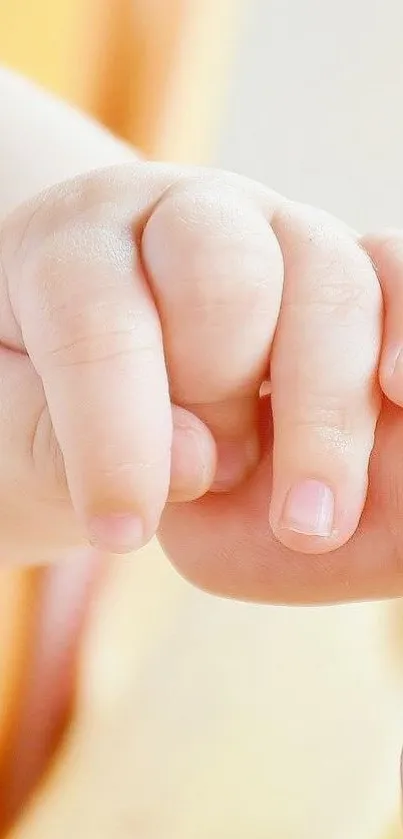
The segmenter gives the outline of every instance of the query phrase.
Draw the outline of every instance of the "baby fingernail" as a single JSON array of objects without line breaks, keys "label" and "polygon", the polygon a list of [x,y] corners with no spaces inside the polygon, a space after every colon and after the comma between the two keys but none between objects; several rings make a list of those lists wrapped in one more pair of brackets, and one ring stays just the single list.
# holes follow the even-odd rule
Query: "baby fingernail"
[{"label": "baby fingernail", "polygon": [[308,479],[296,484],[289,491],[284,505],[281,523],[282,527],[307,536],[329,537],[333,531],[334,510],[335,504],[333,492],[327,485],[317,480]]},{"label": "baby fingernail", "polygon": [[390,377],[397,375],[401,377],[403,372],[403,348],[399,348],[394,350],[389,359],[388,369],[388,373]]},{"label": "baby fingernail", "polygon": [[217,443],[217,464],[214,481],[211,487],[211,491],[216,492],[223,492],[228,491],[241,483],[256,465],[259,461],[260,448],[258,438],[239,441],[222,441]]},{"label": "baby fingernail", "polygon": [[89,524],[89,535],[91,544],[96,548],[106,552],[115,553],[128,553],[138,549],[143,546],[144,530],[142,522],[140,518],[134,515],[128,514],[111,514],[104,516],[93,517]]}]

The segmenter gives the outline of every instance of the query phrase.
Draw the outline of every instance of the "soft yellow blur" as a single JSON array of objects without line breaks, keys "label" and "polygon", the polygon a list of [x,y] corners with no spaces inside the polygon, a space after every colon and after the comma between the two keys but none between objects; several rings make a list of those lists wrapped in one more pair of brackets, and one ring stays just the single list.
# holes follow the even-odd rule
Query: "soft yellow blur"
[{"label": "soft yellow blur", "polygon": [[[403,730],[401,708],[403,677],[399,605],[387,604],[316,610],[265,609],[217,601],[194,591],[175,575],[154,543],[132,562],[115,565],[93,609],[82,648],[75,719],[53,767],[10,839],[229,839],[399,839],[397,759]],[[0,0],[0,58],[93,115],[152,155],[181,160],[208,160],[214,137],[234,31],[235,4],[229,0],[143,0]],[[2,577],[0,649],[3,705],[8,714],[23,662],[23,638],[29,627],[29,578],[21,576]]]},{"label": "soft yellow blur", "polygon": [[397,839],[401,834],[398,819],[398,760],[402,728],[401,697],[403,678],[396,603],[317,609],[262,608],[220,601],[196,591],[177,577],[154,542],[131,562],[113,565],[93,611],[82,647],[76,716],[51,773],[10,839],[135,839],[267,839]]},{"label": "soft yellow blur", "polygon": [[208,162],[214,142],[230,60],[238,28],[239,4],[236,0],[112,0],[0,0],[0,61],[25,74],[93,116],[151,156],[185,162]]}]

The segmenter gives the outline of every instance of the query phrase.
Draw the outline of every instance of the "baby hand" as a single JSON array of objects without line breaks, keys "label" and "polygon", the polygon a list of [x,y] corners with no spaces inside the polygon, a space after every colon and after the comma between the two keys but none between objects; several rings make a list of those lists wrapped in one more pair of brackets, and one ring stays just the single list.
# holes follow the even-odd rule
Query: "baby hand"
[{"label": "baby hand", "polygon": [[[273,461],[273,484],[252,501],[281,543],[300,552],[319,554],[342,546],[355,532],[365,502],[369,461],[381,402],[378,374],[382,327],[382,296],[375,268],[355,233],[324,213],[289,201],[253,182],[228,174],[140,163],[89,175],[55,188],[19,209],[2,225],[1,239],[0,303],[1,375],[0,437],[4,451],[0,489],[2,545],[6,557],[28,550],[32,559],[45,558],[89,541],[103,550],[126,553],[143,545],[156,532],[167,501],[192,501],[186,526],[184,516],[168,542],[172,554],[192,523],[192,513],[203,507],[203,540],[216,530],[238,484],[252,487],[262,459]],[[398,319],[388,315],[385,343],[389,348],[389,331],[397,345]],[[262,382],[270,380],[270,401],[260,398]]]}]

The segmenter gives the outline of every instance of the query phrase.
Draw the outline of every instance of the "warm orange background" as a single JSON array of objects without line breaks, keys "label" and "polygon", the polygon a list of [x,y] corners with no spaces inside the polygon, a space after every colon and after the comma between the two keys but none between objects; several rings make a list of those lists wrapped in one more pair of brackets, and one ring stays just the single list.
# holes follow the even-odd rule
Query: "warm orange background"
[{"label": "warm orange background", "polygon": [[91,114],[153,156],[201,161],[207,160],[214,135],[214,127],[222,102],[221,95],[236,28],[238,0],[99,0],[0,0],[0,61],[19,70]]}]

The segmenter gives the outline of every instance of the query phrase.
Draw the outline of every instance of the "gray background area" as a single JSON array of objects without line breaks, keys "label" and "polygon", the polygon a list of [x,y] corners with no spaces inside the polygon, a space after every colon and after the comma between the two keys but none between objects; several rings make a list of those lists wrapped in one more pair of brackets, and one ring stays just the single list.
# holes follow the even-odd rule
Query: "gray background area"
[{"label": "gray background area", "polygon": [[318,205],[338,215],[361,231],[380,226],[403,226],[403,0],[268,0],[246,0],[242,35],[231,79],[227,109],[222,115],[221,137],[215,163],[261,180],[292,198]]}]

